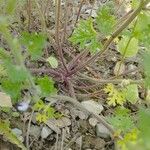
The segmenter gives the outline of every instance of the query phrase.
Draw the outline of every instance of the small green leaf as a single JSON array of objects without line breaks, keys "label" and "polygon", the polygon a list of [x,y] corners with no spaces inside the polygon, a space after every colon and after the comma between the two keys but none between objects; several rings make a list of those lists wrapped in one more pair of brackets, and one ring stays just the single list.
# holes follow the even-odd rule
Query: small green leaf
[{"label": "small green leaf", "polygon": [[49,57],[49,59],[48,57],[46,61],[50,63],[48,64],[50,64],[52,68],[57,68],[58,66],[58,62],[56,58],[52,56]]},{"label": "small green leaf", "polygon": [[150,47],[150,17],[148,13],[149,12],[142,12],[138,15],[137,22],[134,32],[134,36],[138,39],[139,39],[139,43],[140,42],[146,47],[149,49]]},{"label": "small green leaf", "polygon": [[135,38],[133,37],[130,41],[130,37],[124,37],[119,41],[118,45],[118,49],[121,54],[125,57],[131,57],[136,55],[138,51],[138,40]]},{"label": "small green leaf", "polygon": [[148,109],[141,109],[139,113],[139,121],[138,123],[140,131],[140,138],[142,138],[142,141],[146,150],[147,147],[147,150],[150,149],[150,144],[149,140],[150,134],[150,128],[149,130],[150,126],[150,110]]},{"label": "small green leaf", "polygon": [[89,48],[91,53],[96,52],[100,50],[100,46],[101,46],[100,42],[98,42],[97,38],[97,34],[93,26],[93,21],[90,17],[90,19],[80,21],[78,26],[74,31],[72,35],[69,40],[74,44],[79,44],[80,46],[80,48]]},{"label": "small green leaf", "polygon": [[131,3],[132,8],[134,9],[138,7],[140,3],[140,0],[132,0]]},{"label": "small green leaf", "polygon": [[12,14],[14,11],[16,7],[17,1],[18,0],[7,0],[6,5],[6,10],[7,14]]},{"label": "small green leaf", "polygon": [[43,35],[39,33],[40,34],[36,33],[32,33],[24,32],[22,35],[21,39],[21,43],[26,47],[28,51],[31,56],[32,59],[35,60],[41,57],[43,53],[42,49],[45,47],[46,41],[46,37]]},{"label": "small green leaf", "polygon": [[0,78],[6,77],[7,75],[6,69],[0,64]]},{"label": "small green leaf", "polygon": [[133,104],[135,104],[138,100],[139,99],[138,92],[138,88],[137,84],[129,84],[131,85],[127,85],[123,91],[127,100]]},{"label": "small green leaf", "polygon": [[2,88],[5,92],[11,96],[11,98],[13,101],[14,102],[20,98],[21,97],[21,93],[22,85],[20,82],[18,83],[19,82],[15,83],[9,80],[3,80],[1,84]]},{"label": "small green leaf", "polygon": [[104,5],[102,8],[100,8],[97,14],[96,22],[97,26],[98,30],[99,28],[100,33],[104,35],[105,36],[107,36],[113,31],[114,27],[115,23],[116,25],[116,18],[113,14],[112,16],[112,7]]},{"label": "small green leaf", "polygon": [[144,68],[144,72],[146,77],[145,78],[145,86],[149,88],[150,88],[150,68],[149,63],[150,65],[150,52],[149,51],[145,51],[143,55],[143,60],[142,64]]},{"label": "small green leaf", "polygon": [[16,65],[11,64],[11,62],[5,62],[4,65],[6,69],[9,79],[13,82],[21,82],[26,80],[28,76],[28,73],[26,69],[21,67],[22,66]]},{"label": "small green leaf", "polygon": [[39,111],[43,109],[44,107],[45,106],[43,101],[42,100],[38,100],[40,101],[36,102],[33,108],[35,109],[33,110]]},{"label": "small green leaf", "polygon": [[114,116],[108,117],[107,121],[111,123],[116,130],[119,130],[123,133],[125,133],[131,130],[132,128],[133,126],[134,128],[134,123],[131,117],[130,116],[129,110],[125,108],[121,107],[120,107],[116,109],[115,112]]},{"label": "small green leaf", "polygon": [[45,77],[41,77],[36,79],[36,82],[39,87],[41,91],[41,96],[45,97],[51,94],[52,93],[56,93],[57,91],[55,87],[54,86],[54,81],[50,78],[46,76]]},{"label": "small green leaf", "polygon": [[8,60],[11,59],[9,52],[8,52],[2,48],[0,46],[0,59],[4,60]]},{"label": "small green leaf", "polygon": [[104,89],[105,93],[109,94],[108,95],[107,100],[109,101],[107,102],[108,104],[109,105],[115,106],[119,104],[119,105],[123,105],[126,100],[125,97],[124,93],[120,90],[119,92],[118,88],[117,90],[114,85],[110,83],[111,84],[107,84],[107,85]]}]

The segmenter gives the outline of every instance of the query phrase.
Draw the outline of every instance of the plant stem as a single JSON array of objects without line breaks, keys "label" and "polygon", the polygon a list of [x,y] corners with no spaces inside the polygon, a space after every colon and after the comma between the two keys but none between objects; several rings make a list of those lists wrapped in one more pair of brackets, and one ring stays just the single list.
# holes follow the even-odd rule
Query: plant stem
[{"label": "plant stem", "polygon": [[39,14],[42,26],[42,30],[45,35],[46,35],[46,30],[47,26],[46,28],[46,23],[44,15],[39,4],[37,0],[34,0],[35,3],[39,12]]},{"label": "plant stem", "polygon": [[[96,83],[98,85],[105,84],[109,83],[118,84],[124,81],[125,80],[127,79],[113,79],[115,80],[111,79],[104,80],[102,79],[98,79],[92,78],[86,75],[82,74],[79,75],[83,78],[81,79],[83,79],[87,80],[92,83]],[[143,84],[144,81],[142,80],[129,80],[129,83],[132,84]]]},{"label": "plant stem", "polygon": [[65,13],[64,24],[64,34],[62,39],[63,43],[62,41],[63,44],[66,40],[67,29],[68,19],[68,4],[69,4],[68,0],[65,0],[65,8],[64,15]]},{"label": "plant stem", "polygon": [[76,27],[76,25],[78,21],[82,7],[85,0],[82,0],[80,4],[79,9],[77,15],[77,16],[74,27]]},{"label": "plant stem", "polygon": [[33,68],[29,68],[29,69],[31,72],[37,74],[35,73],[39,73],[50,74],[56,76],[60,76],[60,73],[59,72],[49,68],[49,69]]},{"label": "plant stem", "polygon": [[60,58],[64,68],[65,68],[65,69],[68,74],[68,69],[65,62],[63,54],[62,47],[60,41],[59,37],[60,38],[59,30],[60,24],[60,14],[61,4],[61,0],[56,0],[56,11],[55,26],[55,39],[58,51],[58,54]]}]

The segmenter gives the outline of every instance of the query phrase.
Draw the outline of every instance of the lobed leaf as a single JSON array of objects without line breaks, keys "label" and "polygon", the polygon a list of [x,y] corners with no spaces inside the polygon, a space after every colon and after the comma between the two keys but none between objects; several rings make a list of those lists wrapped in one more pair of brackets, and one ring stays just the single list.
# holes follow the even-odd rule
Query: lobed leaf
[{"label": "lobed leaf", "polygon": [[102,35],[107,36],[113,31],[114,27],[114,26],[116,23],[116,18],[113,14],[112,16],[112,7],[104,5],[102,8],[100,8],[97,14],[96,22],[98,30],[99,30]]},{"label": "lobed leaf", "polygon": [[46,42],[46,38],[43,34],[39,33],[33,33],[23,32],[21,37],[21,41],[22,45],[26,47],[28,52],[31,56],[32,59],[35,60],[36,60],[41,57],[43,53],[42,49],[45,47]]},{"label": "lobed leaf", "polygon": [[99,51],[101,46],[100,42],[97,41],[97,34],[93,26],[93,21],[90,17],[90,19],[80,21],[78,26],[74,31],[72,35],[69,39],[73,44],[79,44],[80,46],[80,48],[89,48],[91,53]]},{"label": "lobed leaf", "polygon": [[54,81],[50,78],[46,76],[44,77],[40,77],[36,79],[36,83],[39,87],[41,91],[41,93],[40,93],[42,97],[44,97],[49,96],[52,92],[53,94],[57,92],[56,88],[54,86]]}]

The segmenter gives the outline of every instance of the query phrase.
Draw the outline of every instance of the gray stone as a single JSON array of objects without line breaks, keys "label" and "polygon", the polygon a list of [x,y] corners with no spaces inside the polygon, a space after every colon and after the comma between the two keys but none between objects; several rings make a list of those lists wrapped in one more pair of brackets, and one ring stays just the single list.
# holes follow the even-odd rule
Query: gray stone
[{"label": "gray stone", "polygon": [[102,123],[100,123],[96,125],[96,134],[98,137],[105,138],[109,138],[111,133],[110,132]]},{"label": "gray stone", "polygon": [[89,124],[93,127],[95,127],[98,122],[99,121],[95,118],[90,118],[89,120]]},{"label": "gray stone", "polygon": [[77,138],[75,142],[76,142],[78,146],[82,147],[82,136],[81,136]]},{"label": "gray stone", "polygon": [[78,115],[80,119],[84,120],[88,118],[88,114],[82,111],[78,111]]},{"label": "gray stone", "polygon": [[13,128],[12,131],[16,136],[18,136],[22,135],[22,130],[21,130],[17,128]]},{"label": "gray stone", "polygon": [[62,128],[67,127],[71,125],[71,120],[70,119],[66,117],[61,117],[63,118],[55,119],[53,118],[48,120],[46,123],[47,126],[49,127],[58,134],[62,133],[61,132],[60,128]]},{"label": "gray stone", "polygon": [[49,127],[45,126],[42,128],[41,135],[41,136],[44,140],[45,139],[53,132]]},{"label": "gray stone", "polygon": [[18,138],[22,143],[24,140],[23,136],[22,135],[22,130],[18,129],[19,128],[16,128],[12,129],[12,131]]},{"label": "gray stone", "polygon": [[[132,64],[131,63],[128,67],[128,70],[133,70],[137,68],[138,67]],[[135,71],[130,74],[134,75],[138,72]]]},{"label": "gray stone", "polygon": [[36,117],[37,113],[33,113],[32,120],[31,119],[32,123],[36,124],[37,120],[36,122]]},{"label": "gray stone", "polygon": [[100,114],[103,110],[103,106],[99,103],[92,100],[87,100],[89,101],[85,101],[81,102],[82,106],[86,108],[89,112],[92,112],[96,114]]},{"label": "gray stone", "polygon": [[29,133],[30,135],[36,137],[34,138],[39,138],[41,132],[41,128],[40,127],[35,125],[36,126],[32,125],[31,125]]}]

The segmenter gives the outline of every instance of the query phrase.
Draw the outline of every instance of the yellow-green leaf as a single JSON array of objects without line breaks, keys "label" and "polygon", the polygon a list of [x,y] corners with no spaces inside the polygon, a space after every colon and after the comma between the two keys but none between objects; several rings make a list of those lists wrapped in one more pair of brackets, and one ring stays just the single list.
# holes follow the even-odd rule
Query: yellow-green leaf
[{"label": "yellow-green leaf", "polygon": [[48,59],[47,57],[47,62],[49,62],[49,64],[50,64],[52,68],[57,68],[58,66],[58,62],[56,58],[52,56],[51,55]]},{"label": "yellow-green leaf", "polygon": [[124,95],[125,94],[127,100],[133,104],[135,104],[139,98],[138,93],[138,88],[137,84],[131,84],[127,86],[126,87],[124,91]]},{"label": "yellow-green leaf", "polygon": [[138,51],[138,39],[137,39],[133,37],[130,41],[130,37],[124,37],[119,41],[118,46],[118,51],[125,57],[131,57],[136,55]]}]

